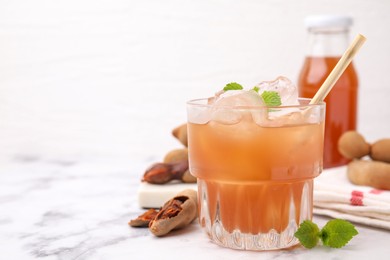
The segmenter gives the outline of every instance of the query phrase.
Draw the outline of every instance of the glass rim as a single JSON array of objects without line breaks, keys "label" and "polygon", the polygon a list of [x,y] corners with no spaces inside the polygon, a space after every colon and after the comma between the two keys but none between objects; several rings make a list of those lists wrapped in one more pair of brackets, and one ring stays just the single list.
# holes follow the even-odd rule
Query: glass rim
[{"label": "glass rim", "polygon": [[[229,109],[278,109],[299,108],[305,108],[323,106],[326,104],[324,101],[322,101],[316,104],[310,104],[311,98],[300,98],[299,96],[298,101],[306,101],[307,103],[308,104],[290,105],[273,106],[259,105],[255,105],[233,106],[218,106],[218,108]],[[213,97],[209,97],[207,98],[203,98],[193,99],[186,102],[187,106],[191,106],[207,108],[211,108],[215,105],[213,104],[203,104],[199,102],[203,101],[207,101],[212,98],[215,98]]]}]

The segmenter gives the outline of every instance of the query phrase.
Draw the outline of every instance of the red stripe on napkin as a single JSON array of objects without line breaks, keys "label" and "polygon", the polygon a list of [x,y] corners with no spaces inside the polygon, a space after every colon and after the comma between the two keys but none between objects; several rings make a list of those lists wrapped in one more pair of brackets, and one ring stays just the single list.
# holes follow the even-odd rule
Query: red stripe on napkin
[{"label": "red stripe on napkin", "polygon": [[384,191],[383,190],[373,189],[369,191],[369,193],[374,194],[380,194]]},{"label": "red stripe on napkin", "polygon": [[354,206],[363,206],[363,196],[364,198],[363,192],[354,190],[354,191],[351,192],[350,204]]}]

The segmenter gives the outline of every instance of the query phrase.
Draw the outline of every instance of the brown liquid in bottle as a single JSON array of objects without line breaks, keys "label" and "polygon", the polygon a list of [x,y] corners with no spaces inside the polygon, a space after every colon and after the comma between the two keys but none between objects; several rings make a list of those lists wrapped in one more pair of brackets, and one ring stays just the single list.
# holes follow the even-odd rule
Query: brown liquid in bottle
[{"label": "brown liquid in bottle", "polygon": [[[329,168],[344,165],[350,161],[343,157],[338,151],[337,145],[339,137],[346,131],[356,129],[357,101],[357,95],[358,79],[353,64],[350,64],[331,91],[325,99],[326,105],[325,135],[324,142],[324,168]],[[299,90],[299,95],[302,97],[312,98],[341,57],[306,57],[298,82]]]}]

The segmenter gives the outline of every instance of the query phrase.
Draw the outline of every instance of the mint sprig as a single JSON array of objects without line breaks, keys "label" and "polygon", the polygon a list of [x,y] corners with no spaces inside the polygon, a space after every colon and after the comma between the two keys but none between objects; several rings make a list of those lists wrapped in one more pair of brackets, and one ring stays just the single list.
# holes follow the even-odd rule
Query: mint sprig
[{"label": "mint sprig", "polygon": [[302,222],[294,235],[298,238],[302,245],[307,248],[312,248],[317,245],[319,240],[321,240],[323,245],[333,248],[340,248],[346,245],[358,232],[355,228],[353,224],[345,220],[339,219],[334,219],[329,221],[320,231],[316,224],[309,220]]},{"label": "mint sprig", "polygon": [[235,82],[230,82],[232,83],[228,83],[223,89],[224,91],[233,90],[241,90],[244,88],[241,85]]},{"label": "mint sprig", "polygon": [[[282,104],[280,96],[278,92],[274,91],[265,91],[260,95],[262,99],[266,106],[279,106]],[[235,82],[233,82],[226,84],[226,85],[223,89],[223,91],[236,90],[241,90],[243,89],[242,85],[239,84]],[[258,93],[259,93],[260,88],[256,86],[251,89],[255,92]]]},{"label": "mint sprig", "polygon": [[261,95],[262,98],[264,102],[267,106],[280,106],[281,104],[281,99],[279,93],[275,91],[264,91]]}]

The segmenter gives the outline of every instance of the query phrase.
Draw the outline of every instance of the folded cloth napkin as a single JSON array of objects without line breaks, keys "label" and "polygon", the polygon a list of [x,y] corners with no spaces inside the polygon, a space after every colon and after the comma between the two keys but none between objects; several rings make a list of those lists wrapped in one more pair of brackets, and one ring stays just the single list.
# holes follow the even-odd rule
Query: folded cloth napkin
[{"label": "folded cloth napkin", "polygon": [[371,187],[354,185],[347,179],[347,167],[343,166],[324,170],[319,177],[314,180],[314,194],[313,201],[314,207],[313,214],[326,215],[335,218],[339,218],[371,226],[390,230],[390,191],[379,190]]}]

